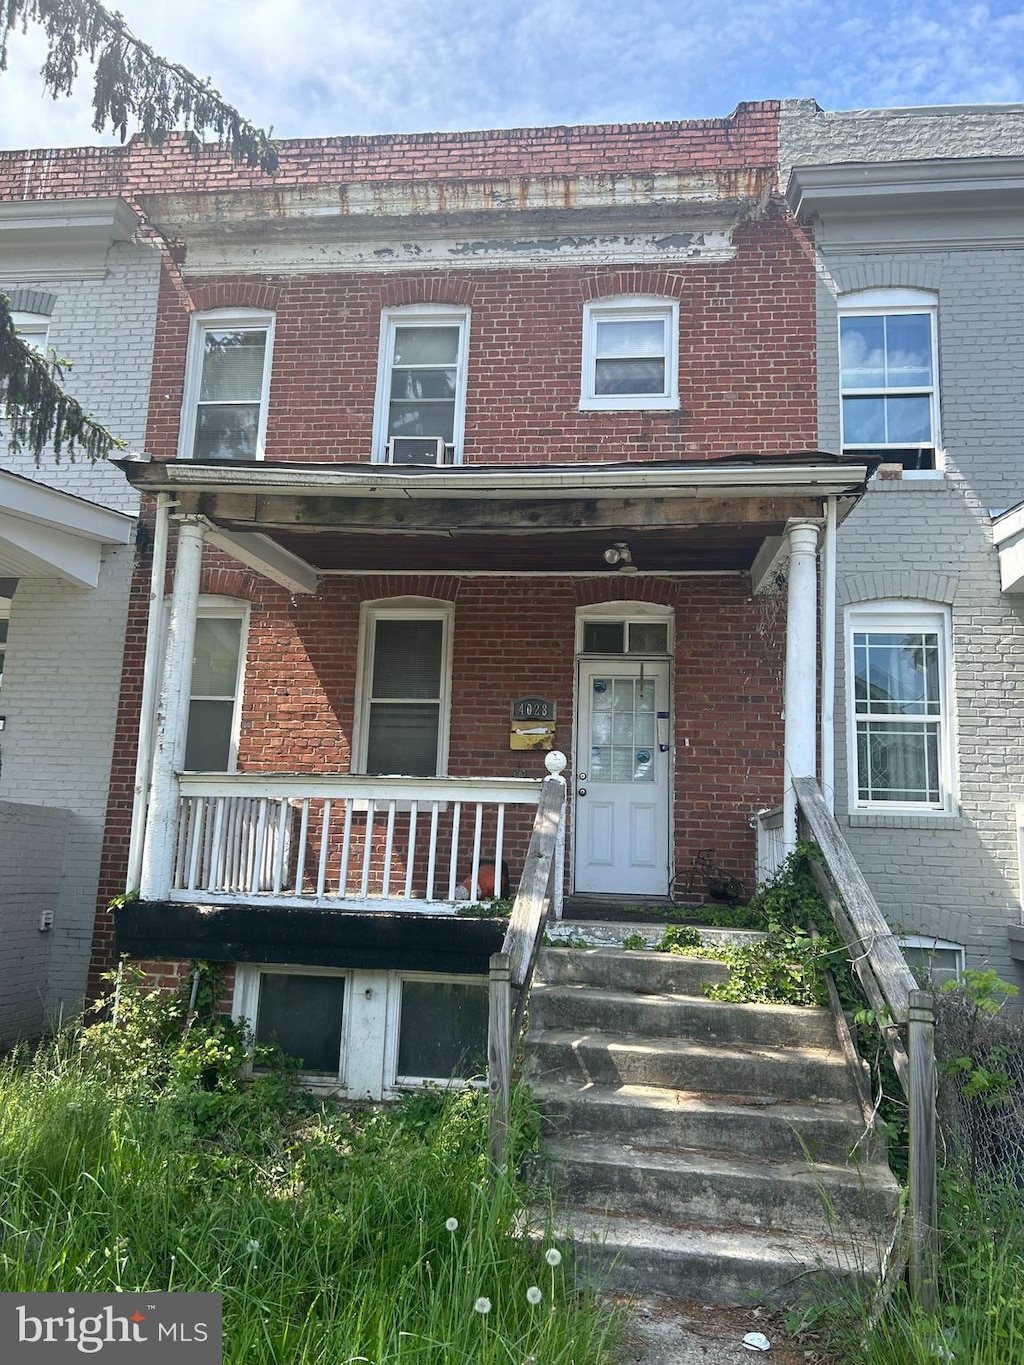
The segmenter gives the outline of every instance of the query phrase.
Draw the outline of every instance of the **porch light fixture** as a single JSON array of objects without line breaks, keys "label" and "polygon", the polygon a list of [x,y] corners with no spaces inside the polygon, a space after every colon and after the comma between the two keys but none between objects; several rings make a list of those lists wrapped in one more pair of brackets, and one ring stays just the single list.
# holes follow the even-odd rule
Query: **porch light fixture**
[{"label": "porch light fixture", "polygon": [[617,566],[620,573],[634,573],[638,572],[637,566],[633,563],[630,548],[626,542],[616,542],[604,551],[603,556],[605,562],[611,566]]}]

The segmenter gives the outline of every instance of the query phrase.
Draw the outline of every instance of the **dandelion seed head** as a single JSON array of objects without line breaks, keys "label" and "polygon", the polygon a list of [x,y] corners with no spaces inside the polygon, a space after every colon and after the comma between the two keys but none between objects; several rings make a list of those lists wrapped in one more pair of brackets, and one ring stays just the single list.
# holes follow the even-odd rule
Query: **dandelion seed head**
[{"label": "dandelion seed head", "polygon": [[476,1312],[482,1315],[487,1315],[491,1310],[492,1305],[490,1299],[482,1295],[475,1301],[474,1308]]},{"label": "dandelion seed head", "polygon": [[457,1218],[453,1217],[449,1217],[445,1223],[445,1229],[451,1233],[453,1233],[458,1230],[459,1222]]},{"label": "dandelion seed head", "polygon": [[530,1304],[535,1306],[541,1303],[543,1297],[541,1289],[534,1285],[527,1288],[526,1293],[527,1300]]},{"label": "dandelion seed head", "polygon": [[246,1244],[246,1250],[250,1255],[254,1255],[260,1250],[260,1244],[258,1240],[254,1239],[250,1239]]},{"label": "dandelion seed head", "polygon": [[553,1268],[558,1266],[562,1260],[562,1254],[557,1248],[551,1247],[545,1253],[545,1260],[548,1265]]}]

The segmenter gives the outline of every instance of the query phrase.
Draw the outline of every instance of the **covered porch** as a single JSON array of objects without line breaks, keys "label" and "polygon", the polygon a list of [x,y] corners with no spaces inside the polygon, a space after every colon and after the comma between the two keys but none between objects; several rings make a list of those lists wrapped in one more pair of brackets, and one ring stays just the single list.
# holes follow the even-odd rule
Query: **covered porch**
[{"label": "covered porch", "polygon": [[[753,888],[752,811],[785,799],[780,847],[796,842],[792,777],[817,775],[819,549],[823,547],[826,612],[831,537],[863,491],[871,465],[812,452],[781,457],[682,462],[454,467],[126,460],[121,464],[134,487],[157,498],[150,619],[128,884],[144,903],[448,915],[502,886],[503,864],[519,883],[550,749],[567,753],[571,819],[564,889],[594,890],[586,878],[607,878],[614,893],[667,896],[673,875],[728,817],[724,856]],[[353,663],[338,688],[337,726],[347,761],[295,772],[275,762],[273,745],[249,740],[234,772],[185,771],[191,672],[206,546],[280,589],[279,619],[317,599],[319,636],[334,629],[330,605],[346,586],[387,582],[402,604],[425,601],[441,581],[473,584],[451,606],[457,686],[440,709],[452,735],[435,774],[378,772],[353,740],[342,694],[354,690],[357,721],[364,675]],[[601,872],[601,847],[622,826],[636,832],[648,870]],[[272,717],[277,692],[246,677],[246,692]],[[172,591],[163,611],[169,529],[178,527]],[[764,629],[761,593],[785,610]],[[627,772],[613,742],[629,726]],[[629,715],[600,711],[621,695]],[[532,715],[523,703],[551,704],[551,715]],[[547,771],[562,771],[551,752]]]}]

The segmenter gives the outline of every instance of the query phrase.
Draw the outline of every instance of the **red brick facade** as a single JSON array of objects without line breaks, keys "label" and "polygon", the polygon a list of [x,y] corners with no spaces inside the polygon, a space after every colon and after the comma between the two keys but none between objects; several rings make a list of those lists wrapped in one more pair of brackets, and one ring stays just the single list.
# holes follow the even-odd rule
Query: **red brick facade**
[{"label": "red brick facade", "polygon": [[[338,185],[341,225],[346,184],[433,181],[441,198],[453,182],[557,177],[598,179],[611,191],[616,175],[713,173],[716,195],[746,199],[750,208],[732,230],[732,252],[637,266],[559,257],[546,264],[446,264],[418,270],[365,268],[190,276],[187,247],[167,250],[156,332],[147,448],[158,461],[177,456],[191,312],[219,308],[259,308],[276,317],[265,454],[272,461],[360,462],[370,460],[382,309],[416,303],[455,304],[471,312],[463,457],[466,464],[696,460],[745,455],[768,457],[813,448],[817,439],[813,257],[778,200],[755,210],[755,190],[772,182],[777,154],[777,104],[744,104],[728,119],[658,124],[297,141],[283,145],[280,174],[272,181],[209,150],[195,157],[179,137],[157,150],[133,141],[127,148],[0,154],[0,200],[119,194],[136,203],[148,193],[262,191],[267,218],[285,213],[275,195],[292,187]],[[508,749],[509,700],[541,694],[558,702],[558,746],[571,753],[577,607],[620,598],[656,602],[674,608],[675,868],[684,871],[701,848],[750,888],[754,846],[749,814],[781,796],[781,634],[740,575],[505,577],[465,574],[328,577],[314,596],[295,597],[225,558],[209,553],[201,591],[243,598],[252,603],[238,759],[240,769],[325,774],[349,772],[361,602],[409,594],[454,603],[454,658],[449,773],[454,776],[541,775],[541,757]],[[679,407],[668,410],[579,411],[584,303],[619,296],[653,296],[679,301]],[[139,564],[131,612],[102,871],[101,905],[124,890],[148,593],[149,560]],[[114,955],[113,920],[102,908],[97,917],[92,984]]]}]

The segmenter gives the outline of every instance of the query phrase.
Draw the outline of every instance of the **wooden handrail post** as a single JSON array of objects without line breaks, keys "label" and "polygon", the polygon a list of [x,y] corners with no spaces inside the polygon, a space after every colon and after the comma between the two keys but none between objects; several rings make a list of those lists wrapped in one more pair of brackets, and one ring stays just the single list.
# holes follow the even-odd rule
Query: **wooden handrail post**
[{"label": "wooden handrail post", "polygon": [[938,1256],[936,1134],[936,1085],[934,1000],[929,992],[916,989],[909,992],[907,1040],[910,1067],[909,1102],[909,1191],[911,1238],[909,1271],[912,1295],[926,1313],[934,1309]]},{"label": "wooden handrail post", "polygon": [[512,1062],[511,1047],[511,976],[509,955],[503,951],[492,955],[489,961],[488,1074],[489,1155],[492,1173],[502,1171],[506,1166]]}]

